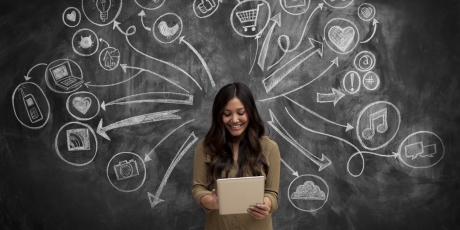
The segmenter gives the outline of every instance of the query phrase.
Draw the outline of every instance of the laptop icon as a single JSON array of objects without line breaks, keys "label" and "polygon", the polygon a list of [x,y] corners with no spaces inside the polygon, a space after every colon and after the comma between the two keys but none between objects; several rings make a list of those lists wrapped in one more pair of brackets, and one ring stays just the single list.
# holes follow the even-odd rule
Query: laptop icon
[{"label": "laptop icon", "polygon": [[68,90],[80,86],[83,82],[81,78],[76,77],[72,75],[72,71],[70,67],[70,63],[67,61],[60,64],[49,69],[54,80],[57,86],[58,86],[66,90]]}]

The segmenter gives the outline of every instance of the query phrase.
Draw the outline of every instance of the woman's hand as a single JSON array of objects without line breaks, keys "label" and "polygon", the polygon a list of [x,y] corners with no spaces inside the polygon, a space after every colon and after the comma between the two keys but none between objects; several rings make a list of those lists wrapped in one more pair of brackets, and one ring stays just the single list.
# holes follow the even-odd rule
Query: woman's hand
[{"label": "woman's hand", "polygon": [[214,188],[211,192],[213,192],[209,195],[206,195],[201,198],[201,204],[208,209],[213,210],[219,209],[218,200],[217,192]]},{"label": "woman's hand", "polygon": [[264,204],[258,204],[255,206],[251,206],[248,210],[248,212],[254,219],[261,220],[268,216],[270,214],[271,206],[271,201],[269,198],[265,197],[264,198]]},{"label": "woman's hand", "polygon": [[214,189],[210,192],[212,192],[211,197],[212,195],[212,206],[213,208],[211,209],[219,209],[218,200],[218,198],[217,193],[215,189]]}]

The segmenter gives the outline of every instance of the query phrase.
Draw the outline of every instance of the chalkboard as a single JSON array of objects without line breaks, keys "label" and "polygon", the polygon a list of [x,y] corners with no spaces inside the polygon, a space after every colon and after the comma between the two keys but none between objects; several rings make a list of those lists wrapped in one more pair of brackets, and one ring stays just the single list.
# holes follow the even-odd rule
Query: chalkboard
[{"label": "chalkboard", "polygon": [[222,86],[235,81],[246,83],[252,89],[269,135],[280,147],[282,160],[278,210],[273,213],[273,229],[460,229],[460,147],[459,72],[460,6],[457,0],[430,1],[426,0],[387,1],[379,0],[189,0],[88,0],[16,1],[0,2],[0,123],[0,229],[204,229],[205,213],[192,197],[191,188],[194,149],[210,127],[210,111],[215,94]]}]

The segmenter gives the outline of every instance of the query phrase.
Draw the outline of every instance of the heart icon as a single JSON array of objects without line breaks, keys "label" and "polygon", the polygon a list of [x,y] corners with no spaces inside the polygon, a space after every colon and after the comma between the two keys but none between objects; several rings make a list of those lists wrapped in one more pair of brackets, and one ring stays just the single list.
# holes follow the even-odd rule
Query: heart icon
[{"label": "heart icon", "polygon": [[363,7],[361,10],[361,12],[365,18],[369,18],[369,15],[370,17],[373,11],[371,8],[367,7]]},{"label": "heart icon", "polygon": [[90,107],[92,102],[90,97],[75,97],[72,101],[72,105],[80,112],[83,114],[86,114]]},{"label": "heart icon", "polygon": [[355,32],[352,27],[348,26],[349,27],[342,28],[338,26],[335,26],[331,27],[328,33],[329,38],[331,42],[343,52],[345,52],[348,47],[352,42],[355,34]]},{"label": "heart icon", "polygon": [[72,12],[66,15],[66,18],[71,21],[74,22],[76,21],[76,13],[77,12],[73,11]]}]

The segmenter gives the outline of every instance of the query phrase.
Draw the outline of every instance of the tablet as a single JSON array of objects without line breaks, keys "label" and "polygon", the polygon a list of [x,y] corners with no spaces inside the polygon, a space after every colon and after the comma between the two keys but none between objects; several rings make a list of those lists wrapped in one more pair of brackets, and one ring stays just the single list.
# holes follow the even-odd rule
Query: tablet
[{"label": "tablet", "polygon": [[247,213],[247,209],[252,205],[263,204],[264,190],[265,179],[264,176],[258,176],[254,177],[243,177],[235,178],[217,179],[217,190],[219,209],[219,215],[236,214]]}]

